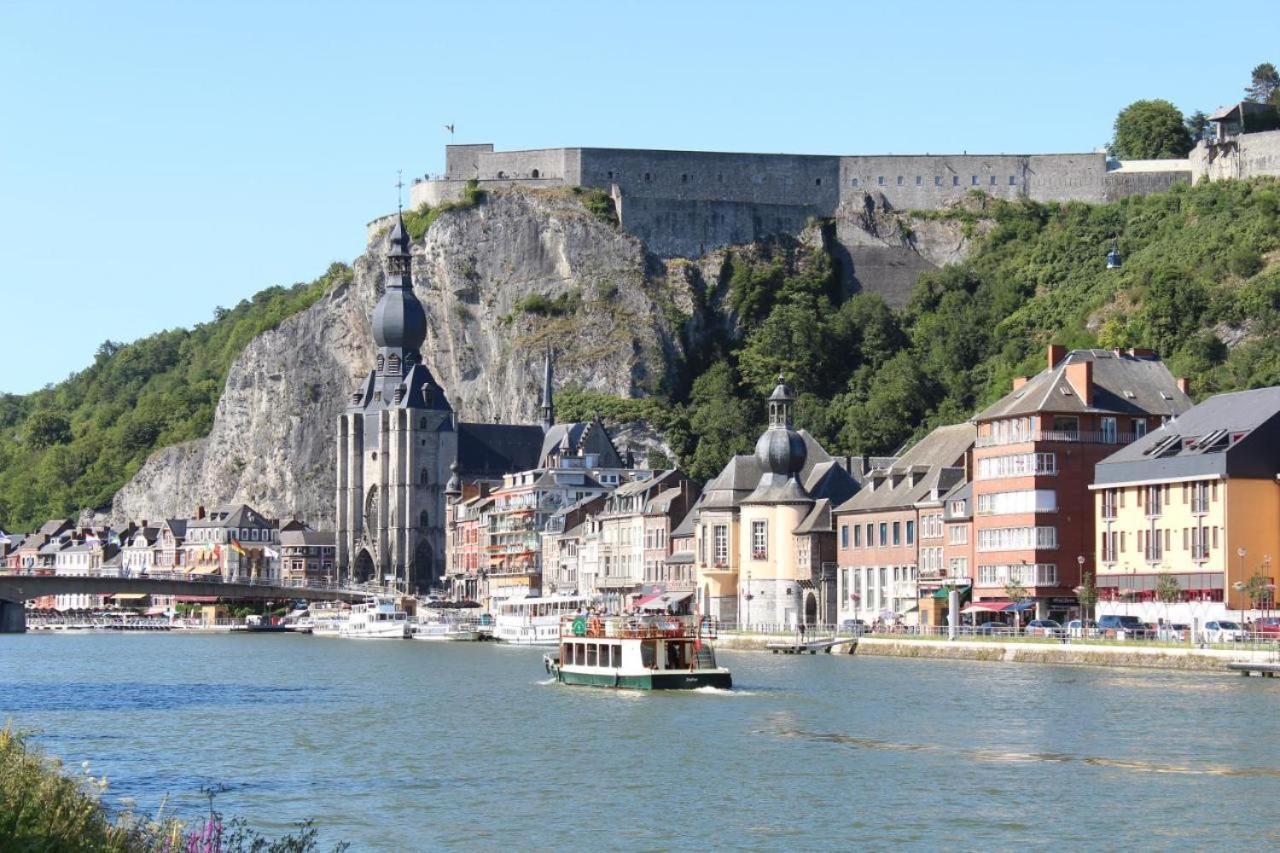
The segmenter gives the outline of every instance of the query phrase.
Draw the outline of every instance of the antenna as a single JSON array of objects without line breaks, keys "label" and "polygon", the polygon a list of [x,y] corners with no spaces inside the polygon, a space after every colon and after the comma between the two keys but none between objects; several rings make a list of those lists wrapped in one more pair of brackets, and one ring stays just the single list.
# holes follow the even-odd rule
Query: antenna
[{"label": "antenna", "polygon": [[402,189],[403,185],[402,176],[402,170],[397,170],[397,181],[395,185],[397,189],[397,206],[398,212],[402,212]]}]

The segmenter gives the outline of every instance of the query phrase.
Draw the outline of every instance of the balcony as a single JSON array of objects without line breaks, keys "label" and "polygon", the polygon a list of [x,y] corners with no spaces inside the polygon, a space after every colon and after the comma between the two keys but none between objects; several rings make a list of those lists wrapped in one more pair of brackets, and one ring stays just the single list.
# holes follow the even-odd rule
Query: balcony
[{"label": "balcony", "polygon": [[1131,433],[1117,433],[1106,431],[1097,431],[1077,430],[1073,431],[1033,430],[1028,432],[1006,435],[980,435],[976,441],[976,448],[995,447],[1038,442],[1084,443],[1121,446],[1133,442],[1138,437]]}]

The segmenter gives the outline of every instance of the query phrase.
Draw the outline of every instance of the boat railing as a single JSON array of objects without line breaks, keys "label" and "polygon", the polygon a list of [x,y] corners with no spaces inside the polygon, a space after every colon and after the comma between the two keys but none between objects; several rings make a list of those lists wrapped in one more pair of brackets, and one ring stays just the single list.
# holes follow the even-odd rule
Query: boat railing
[{"label": "boat railing", "polygon": [[712,620],[682,615],[652,615],[606,616],[589,614],[563,616],[560,621],[560,637],[566,638],[671,639],[693,639],[697,633],[704,639],[715,639],[718,628]]}]

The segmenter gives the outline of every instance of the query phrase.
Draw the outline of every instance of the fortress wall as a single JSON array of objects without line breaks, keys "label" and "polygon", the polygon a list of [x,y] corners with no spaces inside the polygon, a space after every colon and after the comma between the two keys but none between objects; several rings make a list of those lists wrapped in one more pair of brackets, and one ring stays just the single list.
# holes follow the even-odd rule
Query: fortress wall
[{"label": "fortress wall", "polygon": [[1195,182],[1205,179],[1214,180],[1260,176],[1280,176],[1280,130],[1241,134],[1222,143],[1199,143],[1190,155]]},{"label": "fortress wall", "polygon": [[937,209],[962,198],[972,190],[978,190],[991,196],[1010,200],[1025,196],[1041,201],[1058,200],[1102,201],[1103,196],[1104,154],[1075,154],[1071,155],[958,155],[852,156],[840,158],[840,186],[842,198],[857,203],[865,192],[882,193],[896,209]]},{"label": "fortress wall", "polygon": [[483,180],[523,179],[552,179],[563,181],[565,177],[566,156],[571,149],[555,148],[504,152],[480,153],[478,157],[478,173],[473,176]]},{"label": "fortress wall", "polygon": [[667,151],[586,148],[580,150],[579,184],[607,189],[616,184],[626,199],[649,198],[691,202],[743,202],[768,205],[802,205],[820,211],[823,216],[831,216],[839,202],[838,157],[826,156]]},{"label": "fortress wall", "polygon": [[715,248],[747,242],[775,234],[800,232],[810,217],[830,215],[830,211],[811,205],[799,205],[632,196],[622,193],[621,224],[624,229],[641,240],[649,251],[664,257],[698,257]]},{"label": "fortress wall", "polygon": [[465,181],[479,176],[479,156],[484,153],[492,153],[494,146],[490,143],[484,144],[456,145],[446,145],[446,165],[445,178],[448,180]]},{"label": "fortress wall", "polygon": [[[409,209],[415,209],[425,203],[433,207],[445,202],[459,200],[468,180],[430,180],[416,182],[410,187]],[[563,186],[566,182],[556,178],[550,179],[509,179],[489,181],[480,181],[480,189],[508,186],[516,186],[530,188],[542,188]]]},{"label": "fortress wall", "polygon": [[1104,179],[1105,201],[1113,201],[1127,196],[1146,195],[1166,191],[1176,183],[1192,183],[1192,171],[1185,170],[1149,171],[1114,171],[1106,174]]}]

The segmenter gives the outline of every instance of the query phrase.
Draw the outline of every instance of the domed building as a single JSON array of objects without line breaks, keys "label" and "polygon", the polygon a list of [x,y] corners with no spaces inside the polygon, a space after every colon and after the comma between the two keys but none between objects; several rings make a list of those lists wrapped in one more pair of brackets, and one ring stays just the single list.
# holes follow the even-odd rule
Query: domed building
[{"label": "domed building", "polygon": [[421,348],[427,336],[427,316],[414,292],[410,240],[402,218],[398,216],[387,238],[384,290],[372,314],[372,331],[377,350],[374,367],[351,397],[346,412],[338,417],[336,486],[337,568],[344,582],[391,584],[408,591],[426,590],[438,584],[445,572],[446,497],[477,483],[501,484],[505,474],[535,469],[556,453],[593,451],[611,466],[623,467],[601,424],[555,424],[550,354],[546,356],[541,405],[542,423],[528,425],[460,422],[446,395],[423,362]]},{"label": "domed building", "polygon": [[802,624],[828,624],[835,619],[835,538],[831,509],[857,492],[860,464],[855,460],[830,456],[810,434],[793,427],[794,395],[781,376],[767,401],[770,425],[757,441],[754,455],[735,456],[704,490],[695,521],[695,551],[701,612],[724,622],[753,626],[776,625],[790,629]]}]

